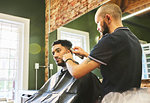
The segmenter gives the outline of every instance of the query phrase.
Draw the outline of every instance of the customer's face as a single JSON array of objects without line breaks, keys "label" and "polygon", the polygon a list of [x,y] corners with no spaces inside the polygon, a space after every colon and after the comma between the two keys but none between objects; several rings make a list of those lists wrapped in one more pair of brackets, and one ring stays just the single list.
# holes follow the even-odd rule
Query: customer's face
[{"label": "customer's face", "polygon": [[65,62],[63,60],[63,55],[67,53],[69,50],[60,44],[57,44],[52,47],[52,51],[53,57],[55,61],[58,66],[64,66],[62,67],[66,66]]}]

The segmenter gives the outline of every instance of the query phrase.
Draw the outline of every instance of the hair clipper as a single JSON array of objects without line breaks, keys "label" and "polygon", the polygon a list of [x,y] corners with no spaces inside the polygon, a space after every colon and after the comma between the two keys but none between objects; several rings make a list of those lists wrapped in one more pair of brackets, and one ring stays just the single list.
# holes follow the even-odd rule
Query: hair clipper
[{"label": "hair clipper", "polygon": [[[83,57],[85,56],[83,56],[76,54],[75,55],[77,56],[81,59],[85,58]],[[72,48],[70,48],[70,50],[73,54],[74,49]]]}]

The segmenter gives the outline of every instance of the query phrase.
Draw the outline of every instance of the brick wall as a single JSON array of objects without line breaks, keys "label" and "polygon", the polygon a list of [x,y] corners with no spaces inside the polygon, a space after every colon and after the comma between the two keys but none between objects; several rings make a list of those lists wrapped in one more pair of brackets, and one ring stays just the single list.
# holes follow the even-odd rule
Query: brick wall
[{"label": "brick wall", "polygon": [[50,5],[51,5],[50,8],[50,30],[51,32],[55,30],[59,27],[65,24],[66,24],[71,21],[88,12],[97,7],[103,3],[109,1],[107,0],[51,0]]}]

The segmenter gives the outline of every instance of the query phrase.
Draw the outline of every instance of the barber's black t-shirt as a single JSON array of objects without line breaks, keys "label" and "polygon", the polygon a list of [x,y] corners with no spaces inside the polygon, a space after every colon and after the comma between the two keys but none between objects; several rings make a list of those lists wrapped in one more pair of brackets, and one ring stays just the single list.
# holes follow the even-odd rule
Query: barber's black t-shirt
[{"label": "barber's black t-shirt", "polygon": [[102,76],[103,76],[103,80],[102,84],[103,90],[104,91],[103,96],[110,92],[122,92],[130,89],[135,87],[138,88],[139,88],[141,83],[142,65],[142,53],[141,46],[137,38],[128,28],[124,27],[118,27],[113,33],[104,35],[103,37],[93,49],[90,54],[89,58],[101,64],[100,68]]}]

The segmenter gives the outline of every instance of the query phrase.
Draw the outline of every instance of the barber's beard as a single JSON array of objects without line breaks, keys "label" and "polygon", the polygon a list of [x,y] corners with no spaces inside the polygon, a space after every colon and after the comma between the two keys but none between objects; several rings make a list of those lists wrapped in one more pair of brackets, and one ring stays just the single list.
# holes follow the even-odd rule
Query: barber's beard
[{"label": "barber's beard", "polygon": [[103,27],[104,31],[102,32],[104,36],[106,33],[109,33],[109,29],[105,21],[103,21]]}]

